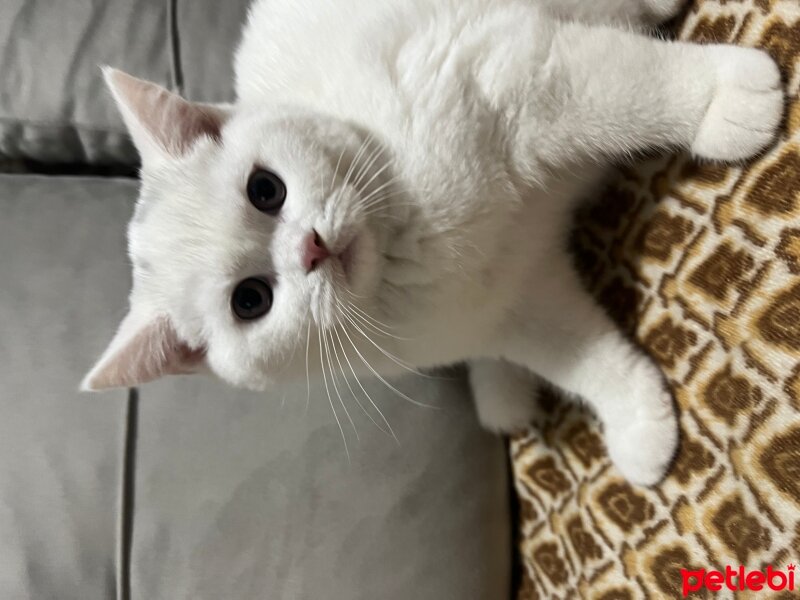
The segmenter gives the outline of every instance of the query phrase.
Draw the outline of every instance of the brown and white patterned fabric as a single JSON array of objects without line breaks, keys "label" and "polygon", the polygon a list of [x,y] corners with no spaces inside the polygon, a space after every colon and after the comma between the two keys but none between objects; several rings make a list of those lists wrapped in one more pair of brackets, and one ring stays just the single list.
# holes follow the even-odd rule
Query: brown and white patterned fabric
[{"label": "brown and white patterned fabric", "polygon": [[[520,600],[581,597],[608,600],[681,597],[681,568],[725,570],[726,565],[763,569],[768,565],[783,569],[800,560],[800,97],[800,0],[700,0],[694,2],[678,30],[678,38],[700,42],[727,42],[766,48],[780,63],[790,98],[784,129],[777,146],[742,168],[697,164],[685,156],[661,158],[623,171],[616,185],[580,216],[576,242],[579,266],[601,302],[660,364],[680,408],[682,442],[677,460],[667,480],[653,489],[635,488],[625,482],[607,458],[597,421],[583,409],[547,394],[541,398],[549,416],[546,424],[512,440],[511,447],[519,507]],[[733,597],[725,589],[714,597]]]}]

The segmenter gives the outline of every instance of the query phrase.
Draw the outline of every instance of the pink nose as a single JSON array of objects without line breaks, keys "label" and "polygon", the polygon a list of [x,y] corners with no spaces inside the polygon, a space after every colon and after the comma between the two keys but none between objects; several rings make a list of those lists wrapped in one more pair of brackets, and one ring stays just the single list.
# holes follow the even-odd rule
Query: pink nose
[{"label": "pink nose", "polygon": [[322,239],[316,231],[312,229],[305,237],[302,243],[301,251],[302,255],[302,264],[306,271],[310,272],[316,268],[321,262],[331,255],[324,243]]}]

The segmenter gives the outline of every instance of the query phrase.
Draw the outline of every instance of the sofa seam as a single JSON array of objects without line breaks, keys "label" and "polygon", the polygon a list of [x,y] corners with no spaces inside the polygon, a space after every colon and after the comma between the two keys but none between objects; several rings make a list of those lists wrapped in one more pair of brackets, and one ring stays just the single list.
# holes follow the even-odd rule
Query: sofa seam
[{"label": "sofa seam", "polygon": [[181,56],[180,40],[178,22],[178,0],[167,0],[168,17],[167,21],[170,52],[170,56],[172,83],[172,90],[182,95],[184,83]]},{"label": "sofa seam", "polygon": [[139,395],[137,388],[129,388],[126,405],[125,426],[123,443],[122,466],[119,500],[119,511],[117,557],[117,589],[116,600],[131,600],[131,558],[133,534],[135,489],[136,446],[138,429]]},{"label": "sofa seam", "polygon": [[53,182],[54,179],[59,180],[67,180],[72,183],[91,184],[99,183],[99,180],[103,182],[110,182],[139,187],[136,178],[116,175],[103,175],[83,174],[77,175],[63,174],[56,174],[56,175],[38,172],[4,172],[0,171],[0,181],[10,179],[14,179],[18,180],[22,178],[38,182]]},{"label": "sofa seam", "polygon": [[12,126],[30,127],[37,128],[50,128],[71,129],[88,133],[94,133],[111,134],[123,136],[129,136],[128,132],[124,130],[111,127],[106,128],[82,124],[69,121],[47,121],[6,116],[0,116],[0,124],[8,124]]}]

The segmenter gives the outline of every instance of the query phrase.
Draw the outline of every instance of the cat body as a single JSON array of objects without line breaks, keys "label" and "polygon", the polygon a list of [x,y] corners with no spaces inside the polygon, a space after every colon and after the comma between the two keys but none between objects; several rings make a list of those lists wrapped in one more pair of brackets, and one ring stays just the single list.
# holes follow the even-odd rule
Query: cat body
[{"label": "cat body", "polygon": [[192,104],[151,84],[109,69],[107,78],[142,157],[142,196],[129,231],[134,277],[130,314],[85,383],[85,388],[132,385],[166,374],[208,369],[234,385],[261,390],[282,379],[391,374],[468,360],[478,411],[485,426],[498,431],[514,430],[536,417],[531,391],[538,376],[587,401],[603,420],[611,458],[630,480],[648,485],[661,479],[678,443],[673,402],[656,367],[622,335],[581,286],[566,249],[572,214],[579,200],[597,189],[605,164],[651,147],[688,148],[704,158],[734,160],[748,157],[768,145],[781,118],[783,96],[775,63],[760,51],[717,45],[705,46],[659,41],[611,24],[656,22],[674,14],[681,3],[674,0],[296,0],[258,0],[252,7],[235,63],[237,102],[231,108]]}]

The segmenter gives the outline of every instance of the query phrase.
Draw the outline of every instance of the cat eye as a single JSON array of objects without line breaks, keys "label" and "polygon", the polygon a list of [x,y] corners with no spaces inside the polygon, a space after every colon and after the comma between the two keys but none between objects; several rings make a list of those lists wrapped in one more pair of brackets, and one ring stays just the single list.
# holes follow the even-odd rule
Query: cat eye
[{"label": "cat eye", "polygon": [[237,317],[242,320],[252,320],[257,319],[265,315],[271,308],[273,297],[272,290],[269,284],[261,278],[248,278],[239,283],[236,287],[232,295],[231,304],[232,310]]},{"label": "cat eye", "polygon": [[286,187],[282,180],[275,174],[262,168],[254,171],[249,177],[246,188],[248,199],[253,206],[260,211],[272,215],[276,215],[280,210],[286,197]]}]

